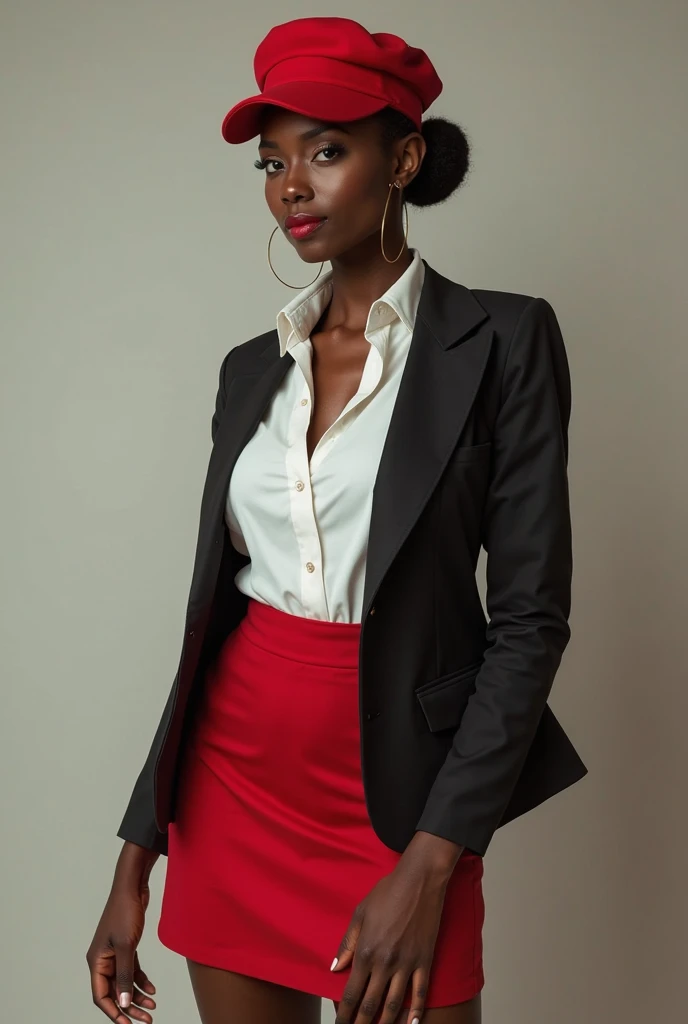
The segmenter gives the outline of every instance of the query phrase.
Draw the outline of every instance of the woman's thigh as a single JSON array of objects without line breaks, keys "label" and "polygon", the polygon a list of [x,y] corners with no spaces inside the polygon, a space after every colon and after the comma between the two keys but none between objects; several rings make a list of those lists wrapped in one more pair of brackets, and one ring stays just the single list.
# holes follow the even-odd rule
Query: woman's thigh
[{"label": "woman's thigh", "polygon": [[187,959],[190,977],[202,1024],[298,1024],[321,1024],[321,998],[290,988],[244,975],[204,965]]},{"label": "woman's thigh", "polygon": [[[451,1006],[432,1008],[426,1009],[422,1017],[422,1024],[481,1024],[481,993],[478,993],[473,999]],[[406,1024],[409,1012],[409,1008],[404,1008],[397,1016],[397,1024]],[[380,1009],[370,1024],[378,1024],[381,1011]],[[335,1012],[337,1012],[339,1003],[334,1001]]]}]

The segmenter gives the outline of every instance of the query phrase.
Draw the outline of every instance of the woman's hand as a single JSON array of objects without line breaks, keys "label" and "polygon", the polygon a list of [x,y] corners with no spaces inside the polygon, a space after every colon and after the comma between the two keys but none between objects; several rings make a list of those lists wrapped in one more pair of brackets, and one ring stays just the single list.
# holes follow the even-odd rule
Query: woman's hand
[{"label": "woman's hand", "polygon": [[393,871],[381,879],[356,908],[338,951],[335,970],[339,970],[353,962],[351,974],[337,1008],[336,1024],[370,1024],[379,1008],[388,982],[389,987],[378,1024],[394,1024],[401,1009],[409,978],[412,983],[412,995],[407,1024],[418,1024],[424,1010],[430,971],[448,881],[462,848],[437,837],[417,832]]},{"label": "woman's hand", "polygon": [[[157,1003],[149,995],[155,993],[155,987],[141,970],[136,949],[144,929],[145,913],[150,897],[148,882],[150,872],[159,854],[126,841],[119,858],[111,891],[86,956],[90,971],[93,1002],[110,1019],[118,1024],[129,1024],[131,1019],[152,1024],[152,1017],[143,1007],[154,1009]],[[122,1012],[125,1007],[129,1016]]]}]

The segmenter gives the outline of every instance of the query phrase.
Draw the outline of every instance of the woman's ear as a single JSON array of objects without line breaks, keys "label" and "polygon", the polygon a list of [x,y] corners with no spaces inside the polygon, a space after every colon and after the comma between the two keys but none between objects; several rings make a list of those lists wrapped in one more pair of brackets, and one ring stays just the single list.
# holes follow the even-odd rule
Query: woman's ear
[{"label": "woman's ear", "polygon": [[419,172],[427,150],[427,144],[421,133],[415,132],[399,141],[399,147],[397,155],[398,161],[395,175],[401,182],[405,189]]}]

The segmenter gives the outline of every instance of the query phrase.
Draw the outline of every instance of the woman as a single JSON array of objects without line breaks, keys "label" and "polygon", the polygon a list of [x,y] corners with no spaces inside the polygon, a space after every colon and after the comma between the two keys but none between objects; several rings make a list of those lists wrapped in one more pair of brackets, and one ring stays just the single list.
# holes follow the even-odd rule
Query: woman
[{"label": "woman", "polygon": [[[439,275],[408,245],[404,200],[423,207],[445,200],[465,179],[470,151],[463,131],[448,120],[420,120],[443,86],[425,53],[391,34],[371,34],[348,18],[306,18],[273,28],[255,52],[259,94],[235,105],[223,121],[223,136],[234,145],[258,136],[269,211],[304,263],[321,265],[317,275],[278,313],[277,329],[235,346],[222,363],[181,662],[156,735],[118,834],[124,839],[112,890],[88,954],[95,1003],[114,1021],[151,1021],[155,989],[140,968],[136,951],[143,927],[150,871],[160,852],[168,856],[159,938],[186,958],[203,1023],[316,1024],[322,996],[333,1000],[337,1023],[477,1024],[482,986],[483,856],[497,828],[580,779],[586,770],[546,703],[567,640],[572,563],[567,471],[570,384],[565,349],[554,313],[543,299],[494,291],[472,291]],[[474,579],[480,544],[488,551],[487,623]]]}]

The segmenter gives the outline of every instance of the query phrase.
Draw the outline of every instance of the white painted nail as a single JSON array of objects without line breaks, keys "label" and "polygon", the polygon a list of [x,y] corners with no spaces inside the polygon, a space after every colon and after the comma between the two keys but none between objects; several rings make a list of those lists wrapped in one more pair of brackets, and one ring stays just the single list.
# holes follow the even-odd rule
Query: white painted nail
[{"label": "white painted nail", "polygon": [[124,1008],[129,1007],[131,1000],[131,994],[127,992],[123,992],[120,996],[119,1003],[120,1007]]},{"label": "white painted nail", "polygon": [[419,1024],[419,1019],[418,1017],[414,1017],[412,1021],[412,1024]]},{"label": "white painted nail", "polygon": [[330,969],[331,971],[334,970],[335,967],[338,962],[338,959],[339,958],[335,957],[331,965]]}]

